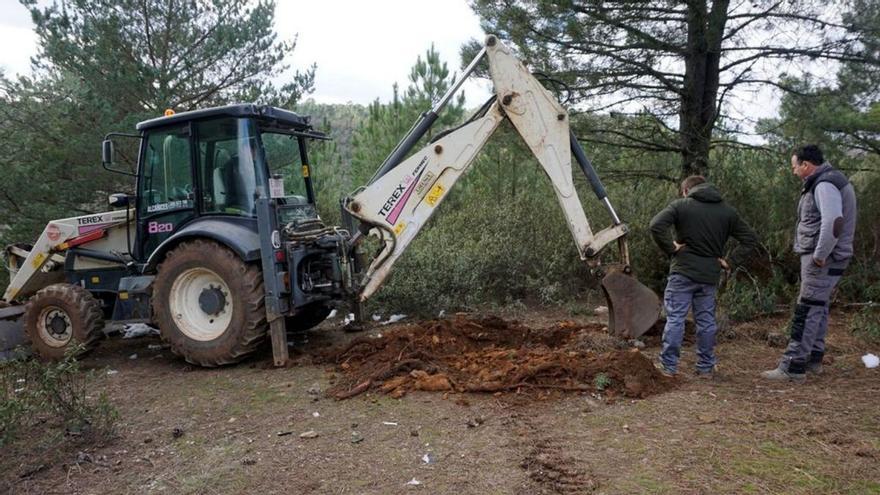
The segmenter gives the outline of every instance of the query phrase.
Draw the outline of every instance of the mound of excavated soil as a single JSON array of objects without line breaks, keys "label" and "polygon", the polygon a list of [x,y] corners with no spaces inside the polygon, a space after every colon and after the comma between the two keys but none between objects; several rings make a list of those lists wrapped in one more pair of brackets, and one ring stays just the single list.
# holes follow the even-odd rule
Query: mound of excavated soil
[{"label": "mound of excavated soil", "polygon": [[473,318],[460,315],[450,319],[433,320],[402,326],[385,332],[380,336],[365,336],[354,340],[344,347],[330,351],[325,357],[336,365],[341,376],[328,393],[339,399],[348,398],[374,388],[398,398],[411,390],[454,392],[503,392],[527,389],[552,389],[566,391],[601,391],[606,394],[642,398],[668,389],[675,383],[658,372],[650,360],[636,349],[616,350],[600,325],[581,326],[572,322],[561,322],[547,328],[529,328],[515,321],[506,321],[496,317]]}]

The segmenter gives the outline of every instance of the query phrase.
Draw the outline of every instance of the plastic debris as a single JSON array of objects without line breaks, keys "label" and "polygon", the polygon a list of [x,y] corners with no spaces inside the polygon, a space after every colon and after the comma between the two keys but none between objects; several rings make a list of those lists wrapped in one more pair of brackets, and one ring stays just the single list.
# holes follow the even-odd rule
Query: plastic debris
[{"label": "plastic debris", "polygon": [[871,353],[869,353],[861,357],[863,362],[867,368],[877,368],[880,363],[880,357]]},{"label": "plastic debris", "polygon": [[391,315],[387,321],[381,323],[382,325],[386,325],[390,324],[395,323],[407,317],[407,315],[403,314],[393,314],[395,315]]},{"label": "plastic debris", "polygon": [[393,426],[398,426],[398,423],[396,422],[383,421],[382,425]]},{"label": "plastic debris", "polygon": [[344,318],[343,323],[343,325],[346,326],[355,321],[355,317],[354,313],[350,313]]},{"label": "plastic debris", "polygon": [[607,314],[608,310],[607,306],[599,306],[594,309],[594,312],[598,315]]},{"label": "plastic debris", "polygon": [[415,478],[413,478],[405,484],[408,486],[418,486],[422,484],[423,483],[419,481]]},{"label": "plastic debris", "polygon": [[372,316],[372,320],[375,321],[379,322],[378,321],[382,320],[382,316],[379,314],[373,314]]},{"label": "plastic debris", "polygon": [[320,417],[320,413],[316,411],[312,413],[312,416],[316,418]]},{"label": "plastic debris", "polygon": [[159,335],[159,330],[143,323],[136,323],[134,324],[126,324],[122,331],[123,333],[122,339],[127,339],[136,338],[151,335]]},{"label": "plastic debris", "polygon": [[138,358],[138,356],[135,352],[133,355],[132,353],[129,357],[130,360],[134,360]]},{"label": "plastic debris", "polygon": [[327,317],[328,319],[333,318],[335,318],[337,315],[337,311],[334,307],[328,315]]},{"label": "plastic debris", "polygon": [[445,315],[445,310],[441,310],[438,314],[438,318],[443,318]]},{"label": "plastic debris", "polygon": [[106,374],[110,376],[117,374],[118,374],[118,372],[117,370],[109,369]]},{"label": "plastic debris", "polygon": [[434,456],[429,453],[427,453],[423,455],[421,459],[424,464],[431,464],[435,462],[435,460]]}]

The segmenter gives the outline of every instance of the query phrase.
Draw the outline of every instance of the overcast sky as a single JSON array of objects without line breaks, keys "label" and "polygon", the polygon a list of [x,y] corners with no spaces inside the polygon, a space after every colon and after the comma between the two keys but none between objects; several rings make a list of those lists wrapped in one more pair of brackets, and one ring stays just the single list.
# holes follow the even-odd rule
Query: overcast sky
[{"label": "overcast sky", "polygon": [[[478,19],[463,0],[445,0],[439,3],[434,0],[321,0],[317,1],[277,0],[276,29],[285,40],[299,36],[290,66],[301,69],[317,62],[316,88],[311,97],[322,103],[369,103],[378,97],[383,101],[391,99],[393,83],[398,82],[402,88],[407,86],[409,70],[419,56],[433,44],[451,70],[460,72],[459,47],[470,38],[483,39]],[[29,58],[36,53],[36,40],[29,14],[16,0],[0,0],[0,65],[8,74],[29,73]],[[469,106],[478,106],[489,96],[488,83],[475,80],[464,87]]]}]

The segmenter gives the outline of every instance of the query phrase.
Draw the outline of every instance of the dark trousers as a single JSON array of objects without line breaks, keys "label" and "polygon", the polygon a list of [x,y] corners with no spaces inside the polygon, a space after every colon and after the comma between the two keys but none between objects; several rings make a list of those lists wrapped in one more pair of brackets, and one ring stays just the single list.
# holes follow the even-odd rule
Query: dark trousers
[{"label": "dark trousers", "polygon": [[836,261],[829,259],[823,267],[818,267],[813,262],[811,254],[801,255],[801,283],[799,296],[790,325],[790,339],[781,364],[791,373],[804,373],[808,362],[821,363],[825,350],[825,338],[827,331],[830,297],[850,260]]}]

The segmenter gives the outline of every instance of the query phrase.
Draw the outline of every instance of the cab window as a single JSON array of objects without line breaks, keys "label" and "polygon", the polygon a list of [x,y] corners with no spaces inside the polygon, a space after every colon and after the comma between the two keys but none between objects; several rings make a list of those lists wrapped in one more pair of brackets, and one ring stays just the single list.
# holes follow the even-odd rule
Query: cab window
[{"label": "cab window", "polygon": [[144,159],[144,169],[140,184],[141,209],[147,215],[173,210],[193,208],[193,186],[189,137],[186,126],[153,132],[147,137]]}]

